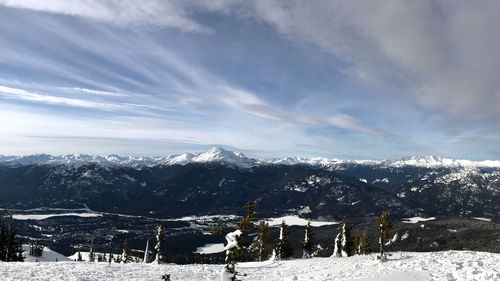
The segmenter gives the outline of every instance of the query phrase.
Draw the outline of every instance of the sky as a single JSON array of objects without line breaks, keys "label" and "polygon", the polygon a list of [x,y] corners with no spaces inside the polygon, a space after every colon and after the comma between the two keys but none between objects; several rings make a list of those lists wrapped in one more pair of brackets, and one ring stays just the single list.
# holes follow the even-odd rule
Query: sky
[{"label": "sky", "polygon": [[0,0],[0,155],[54,154],[74,154],[164,155],[205,150],[213,146],[220,146],[256,157],[317,156],[351,159],[396,159],[407,156],[430,155],[473,160],[500,160],[500,34],[499,1],[390,0],[386,1],[213,0],[126,0]]}]

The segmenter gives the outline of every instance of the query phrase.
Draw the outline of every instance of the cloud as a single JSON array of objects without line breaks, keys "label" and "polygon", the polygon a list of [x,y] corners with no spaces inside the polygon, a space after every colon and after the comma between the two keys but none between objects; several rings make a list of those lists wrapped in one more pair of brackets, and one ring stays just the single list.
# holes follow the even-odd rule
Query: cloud
[{"label": "cloud", "polygon": [[382,130],[364,125],[357,119],[353,117],[346,114],[338,114],[325,118],[329,123],[337,127],[352,131],[360,132],[378,137],[384,137],[388,135],[387,133]]},{"label": "cloud", "polygon": [[126,97],[131,95],[120,93],[118,93],[106,91],[92,89],[73,87],[60,87],[61,90],[66,91],[70,91],[74,92],[83,93],[101,96],[121,97]]},{"label": "cloud", "polygon": [[[500,73],[500,61],[494,59],[500,46],[500,35],[497,31],[500,25],[496,12],[500,9],[500,1],[486,1],[478,3],[467,1],[409,1],[389,0],[382,3],[361,1],[316,1],[306,2],[298,0],[265,0],[247,1],[229,0],[209,1],[187,0],[162,1],[156,0],[136,1],[100,0],[62,0],[48,1],[20,0],[14,1],[0,0],[0,5],[84,17],[110,23],[128,26],[147,25],[176,28],[187,31],[204,32],[212,29],[197,22],[194,18],[197,13],[232,13],[238,16],[251,17],[270,24],[279,32],[293,40],[306,40],[323,48],[345,61],[342,71],[355,78],[393,92],[407,95],[426,108],[469,120],[479,120],[500,121],[500,85],[497,78]],[[247,109],[277,118],[281,117],[257,104],[246,104]]]},{"label": "cloud", "polygon": [[[136,1],[104,0],[54,0],[48,1],[26,0],[0,0],[0,5],[13,8],[29,9],[33,10],[66,15],[79,16],[109,23],[126,26],[142,26],[146,25],[150,26],[179,28],[183,30],[195,32],[206,32],[211,30],[190,19],[187,14],[190,7],[195,8],[195,3],[187,3],[192,1],[175,0],[171,1],[147,0]],[[221,9],[216,5],[206,6],[215,10]]]},{"label": "cloud", "polygon": [[322,125],[327,124],[353,132],[358,132],[371,135],[378,137],[384,137],[388,135],[385,131],[362,124],[361,121],[347,114],[336,114],[329,116],[318,116],[302,114],[287,114],[273,107],[253,93],[239,89],[227,86],[223,86],[223,90],[229,95],[222,95],[220,98],[223,103],[235,109],[257,117],[277,121],[291,123],[297,123],[309,125]]},{"label": "cloud", "polygon": [[225,95],[221,95],[220,99],[222,102],[230,107],[249,114],[258,117],[272,120],[277,121],[290,121],[290,117],[280,111],[273,108],[269,105],[263,100],[254,94],[243,90],[227,86],[222,86],[222,92],[228,93]]},{"label": "cloud", "polygon": [[148,105],[144,105],[128,103],[119,103],[115,104],[109,103],[103,103],[80,99],[76,99],[70,98],[39,94],[21,89],[2,86],[0,86],[0,95],[6,98],[10,99],[14,99],[47,104],[60,105],[76,107],[96,109],[106,111],[113,111],[137,108],[155,108]]},{"label": "cloud", "polygon": [[494,123],[500,121],[500,84],[497,79],[500,72],[500,61],[496,59],[500,43],[500,20],[496,13],[500,8],[500,2],[496,1],[471,2],[467,1],[386,1],[382,2],[350,1],[297,1],[264,0],[255,2],[255,17],[271,24],[281,33],[293,40],[305,40],[318,45],[344,60],[346,67],[343,71],[364,82],[379,86],[383,89],[410,96],[422,106],[454,117],[470,120],[488,120]]}]

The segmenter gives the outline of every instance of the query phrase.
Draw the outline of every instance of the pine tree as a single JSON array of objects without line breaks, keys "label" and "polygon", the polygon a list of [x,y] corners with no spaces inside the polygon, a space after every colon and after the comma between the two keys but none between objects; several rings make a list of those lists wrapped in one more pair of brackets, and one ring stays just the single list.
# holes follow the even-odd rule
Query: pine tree
[{"label": "pine tree", "polygon": [[360,250],[360,254],[366,255],[370,253],[371,251],[371,246],[369,237],[367,231],[363,231],[363,232],[360,237],[360,244],[359,248]]},{"label": "pine tree", "polygon": [[361,232],[359,228],[360,227],[356,227],[355,231],[354,232],[353,240],[354,250],[354,254],[360,254],[360,245]]},{"label": "pine tree", "polygon": [[92,236],[91,241],[89,253],[89,260],[90,262],[94,262],[95,260],[94,248],[93,241],[94,243],[94,239]]},{"label": "pine tree", "polygon": [[332,256],[333,257],[340,257],[342,256],[341,253],[342,244],[341,239],[342,241],[341,233],[338,233],[335,238],[334,243],[334,250]]},{"label": "pine tree", "polygon": [[255,207],[258,205],[249,201],[244,207],[246,211],[246,216],[236,225],[236,229],[240,230],[243,233],[237,237],[239,247],[237,251],[237,259],[240,261],[247,261],[251,260],[251,254],[249,250],[249,245],[251,244],[247,241],[249,234],[256,230],[255,222],[258,220],[255,216]]},{"label": "pine tree", "polygon": [[257,261],[263,261],[268,259],[272,252],[273,247],[270,241],[271,233],[269,226],[265,221],[261,221],[258,227],[257,226],[256,240],[252,243],[251,247],[254,251]]},{"label": "pine tree", "polygon": [[157,233],[156,237],[157,243],[155,246],[156,256],[154,261],[153,262],[153,263],[160,264],[164,262],[164,259],[162,251],[162,243],[164,239],[164,230],[162,225],[160,223],[160,227],[159,225]]},{"label": "pine tree", "polygon": [[22,254],[24,252],[22,248],[22,243],[21,239],[16,238],[17,235],[11,224],[12,218],[10,215],[9,217],[5,218],[7,222],[7,226],[5,227],[2,221],[0,228],[1,233],[0,234],[0,241],[1,247],[0,251],[1,255],[0,257],[0,261],[7,261],[5,262],[14,261],[24,261],[24,258]]},{"label": "pine tree", "polygon": [[6,253],[7,237],[7,231],[4,225],[3,220],[1,220],[0,223],[0,261],[6,261],[7,251]]},{"label": "pine tree", "polygon": [[341,250],[342,256],[352,256],[354,247],[353,246],[353,239],[351,235],[351,228],[350,223],[346,217],[343,218],[342,237],[342,248]]},{"label": "pine tree", "polygon": [[11,228],[8,238],[8,244],[9,246],[8,251],[9,255],[7,261],[15,261],[20,262],[24,261],[24,258],[22,254],[24,251],[22,248],[22,243],[21,239],[16,239],[16,232]]},{"label": "pine tree", "polygon": [[305,235],[303,245],[303,258],[308,258],[312,257],[314,244],[314,236],[312,228],[310,222],[308,222],[308,223],[305,230]]},{"label": "pine tree", "polygon": [[228,233],[225,237],[227,241],[227,244],[225,248],[226,252],[225,265],[221,272],[221,281],[235,281],[239,280],[236,277],[238,274],[235,267],[237,260],[239,244],[238,243],[238,238],[242,233],[242,231],[238,229],[236,231]]},{"label": "pine tree", "polygon": [[376,220],[376,225],[378,229],[378,231],[376,234],[380,247],[380,254],[379,259],[383,260],[387,259],[386,258],[384,254],[384,245],[389,238],[390,240],[391,231],[393,227],[392,223],[389,221],[388,217],[390,213],[389,211],[383,211],[381,217],[377,217]]},{"label": "pine tree", "polygon": [[285,222],[286,221],[282,221],[280,232],[280,235],[278,243],[276,247],[276,255],[278,259],[282,259],[282,260],[291,258],[293,254],[293,249],[290,242],[289,238],[289,234],[287,229],[288,227]]},{"label": "pine tree", "polygon": [[122,263],[128,263],[133,262],[133,257],[131,253],[131,249],[129,245],[128,246],[128,241],[125,239],[124,241],[122,255],[122,259],[121,257]]}]

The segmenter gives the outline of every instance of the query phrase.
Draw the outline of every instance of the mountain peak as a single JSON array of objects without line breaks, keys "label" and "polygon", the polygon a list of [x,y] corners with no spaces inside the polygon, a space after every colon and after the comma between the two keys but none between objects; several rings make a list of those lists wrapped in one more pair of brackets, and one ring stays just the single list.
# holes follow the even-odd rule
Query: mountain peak
[{"label": "mountain peak", "polygon": [[233,165],[244,168],[249,168],[255,164],[255,160],[247,158],[244,154],[240,153],[235,153],[231,151],[226,150],[220,147],[214,147],[207,151],[208,152],[201,153],[193,157],[193,162],[198,162],[202,163],[209,162],[221,162]]}]

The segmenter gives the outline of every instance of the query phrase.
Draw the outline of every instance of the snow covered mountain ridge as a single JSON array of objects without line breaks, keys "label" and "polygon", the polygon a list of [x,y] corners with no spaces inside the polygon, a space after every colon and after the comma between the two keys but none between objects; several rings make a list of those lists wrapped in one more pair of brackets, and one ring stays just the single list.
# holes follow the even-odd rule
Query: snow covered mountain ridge
[{"label": "snow covered mountain ridge", "polygon": [[51,164],[56,165],[60,164],[77,165],[77,166],[91,163],[95,163],[103,165],[120,165],[136,167],[162,165],[185,165],[189,163],[221,163],[241,168],[251,168],[252,166],[276,164],[289,165],[294,165],[303,164],[315,166],[332,167],[345,164],[366,165],[374,165],[390,167],[400,167],[409,166],[433,168],[444,167],[450,167],[459,168],[463,167],[492,168],[500,168],[500,160],[486,160],[482,161],[462,160],[431,156],[419,157],[406,157],[396,161],[386,160],[381,161],[377,160],[348,160],[333,158],[325,158],[321,157],[313,158],[294,157],[263,159],[255,159],[246,157],[243,153],[236,153],[219,147],[215,147],[205,152],[197,153],[186,153],[179,155],[175,155],[152,157],[135,157],[133,156],[123,157],[116,155],[109,155],[105,156],[78,154],[72,154],[56,156],[45,154],[37,154],[26,156],[4,156],[0,155],[0,163],[15,165],[44,164]]}]

